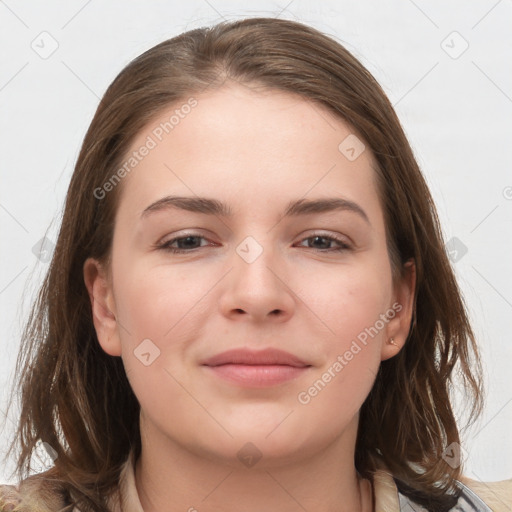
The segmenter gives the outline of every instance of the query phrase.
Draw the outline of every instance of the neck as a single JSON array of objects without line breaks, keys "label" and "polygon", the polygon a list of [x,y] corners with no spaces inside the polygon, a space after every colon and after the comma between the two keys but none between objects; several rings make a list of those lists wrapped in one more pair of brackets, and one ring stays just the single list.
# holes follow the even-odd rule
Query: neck
[{"label": "neck", "polygon": [[282,512],[310,511],[321,512],[372,512],[371,483],[360,478],[354,466],[355,435],[357,431],[357,417],[354,425],[350,424],[340,437],[311,454],[303,453],[277,458],[263,457],[251,467],[244,467],[236,457],[222,459],[210,453],[199,453],[170,439],[149,422],[141,422],[142,453],[135,466],[135,481],[141,504],[145,512],[155,512],[165,510],[169,512],[205,512],[209,511],[238,512],[241,508],[246,512],[259,512],[263,510],[278,510]]}]

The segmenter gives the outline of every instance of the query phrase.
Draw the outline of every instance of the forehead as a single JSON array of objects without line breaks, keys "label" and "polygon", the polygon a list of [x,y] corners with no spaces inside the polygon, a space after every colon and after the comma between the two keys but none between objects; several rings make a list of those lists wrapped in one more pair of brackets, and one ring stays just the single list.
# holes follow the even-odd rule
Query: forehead
[{"label": "forehead", "polygon": [[136,160],[122,183],[123,190],[120,208],[128,208],[139,215],[149,203],[167,194],[194,195],[215,197],[232,205],[235,212],[254,207],[261,211],[262,204],[281,204],[300,197],[334,195],[365,202],[370,210],[377,199],[373,155],[347,123],[333,114],[325,107],[295,94],[237,84],[229,84],[218,89],[184,98],[160,113],[138,134],[126,156],[125,163],[130,157]]}]

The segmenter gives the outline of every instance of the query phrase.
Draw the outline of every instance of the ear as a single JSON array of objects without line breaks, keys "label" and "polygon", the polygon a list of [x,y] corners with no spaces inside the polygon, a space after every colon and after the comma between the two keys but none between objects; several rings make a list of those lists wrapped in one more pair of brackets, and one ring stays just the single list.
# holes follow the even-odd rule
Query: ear
[{"label": "ear", "polygon": [[107,272],[101,263],[92,258],[88,258],[85,262],[83,268],[84,279],[89,295],[91,301],[93,321],[99,343],[104,351],[111,356],[121,356],[121,345],[116,317],[114,296],[112,286]]},{"label": "ear", "polygon": [[[416,282],[416,269],[414,259],[410,259],[404,264],[403,275],[394,286],[393,301],[388,311],[388,317],[390,319],[386,327],[385,336],[382,342],[381,360],[386,360],[396,355],[403,347],[410,331],[413,313]],[[388,343],[392,337],[394,344]]]}]

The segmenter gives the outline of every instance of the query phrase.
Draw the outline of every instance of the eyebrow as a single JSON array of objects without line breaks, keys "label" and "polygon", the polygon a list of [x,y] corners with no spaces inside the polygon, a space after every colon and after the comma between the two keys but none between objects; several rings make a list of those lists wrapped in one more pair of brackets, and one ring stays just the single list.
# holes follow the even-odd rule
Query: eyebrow
[{"label": "eyebrow", "polygon": [[[166,196],[149,205],[141,214],[141,218],[145,218],[150,214],[159,211],[170,209],[179,209],[201,214],[212,215],[223,217],[232,217],[233,213],[232,209],[224,203],[215,199],[200,197],[172,196]],[[323,213],[335,211],[350,211],[356,213],[369,224],[371,224],[365,211],[356,202],[341,198],[323,198],[311,200],[302,199],[290,201],[284,211],[284,217]]]}]

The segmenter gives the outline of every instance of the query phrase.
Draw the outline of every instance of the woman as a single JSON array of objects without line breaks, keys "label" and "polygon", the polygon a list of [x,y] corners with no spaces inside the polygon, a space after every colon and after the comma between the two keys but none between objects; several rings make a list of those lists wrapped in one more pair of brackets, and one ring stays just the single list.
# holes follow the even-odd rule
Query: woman
[{"label": "woman", "polygon": [[[18,364],[22,407],[18,433],[20,486],[3,486],[3,510],[158,511],[278,510],[287,511],[510,510],[512,480],[485,485],[462,476],[458,429],[449,398],[455,368],[468,392],[470,419],[476,418],[482,407],[481,370],[476,343],[444,246],[432,198],[389,101],[368,71],[337,42],[302,24],[278,19],[253,18],[190,31],[154,47],[129,64],[106,91],[85,138],[68,191],[63,221],[50,269],[26,330]],[[26,478],[34,448],[42,444],[55,464],[38,475]]]}]

